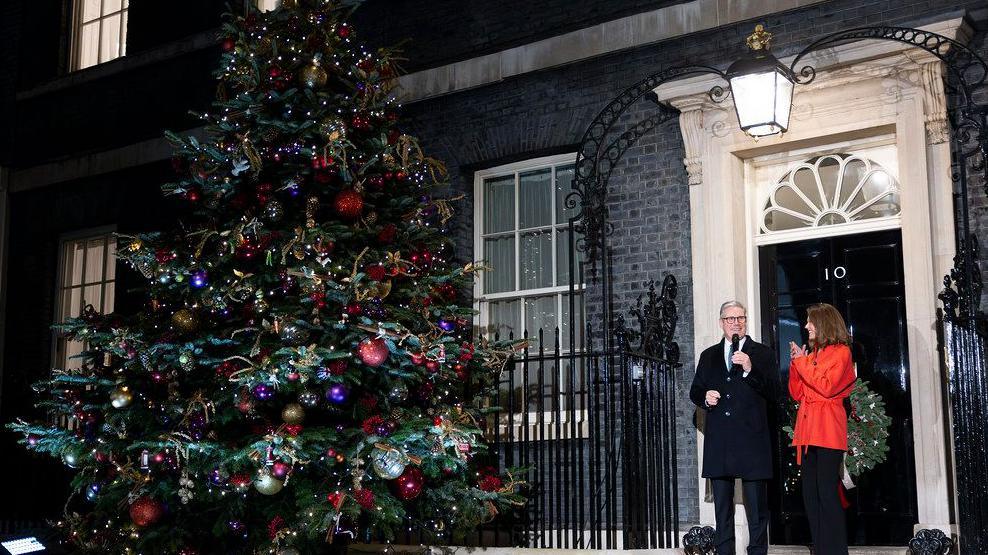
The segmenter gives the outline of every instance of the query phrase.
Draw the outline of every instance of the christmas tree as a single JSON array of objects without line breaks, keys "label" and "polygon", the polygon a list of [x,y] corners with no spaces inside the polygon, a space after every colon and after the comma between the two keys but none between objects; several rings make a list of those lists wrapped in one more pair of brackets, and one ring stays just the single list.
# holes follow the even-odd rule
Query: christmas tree
[{"label": "christmas tree", "polygon": [[203,115],[205,139],[171,135],[179,178],[162,189],[189,206],[176,230],[119,237],[120,257],[147,278],[147,308],[135,316],[87,313],[61,326],[68,339],[86,342],[80,369],[58,369],[37,387],[46,419],[13,423],[30,449],[57,457],[76,470],[63,524],[68,538],[79,551],[157,553],[314,552],[341,535],[387,537],[408,527],[429,532],[472,528],[522,500],[511,472],[498,473],[496,455],[485,451],[485,405],[511,347],[471,341],[472,311],[462,297],[478,266],[455,263],[444,227],[451,217],[453,200],[435,196],[446,179],[443,164],[425,155],[414,138],[401,132],[395,99],[396,58],[393,51],[366,52],[358,46],[337,0],[285,0],[275,12],[229,14],[224,24],[216,103]]}]

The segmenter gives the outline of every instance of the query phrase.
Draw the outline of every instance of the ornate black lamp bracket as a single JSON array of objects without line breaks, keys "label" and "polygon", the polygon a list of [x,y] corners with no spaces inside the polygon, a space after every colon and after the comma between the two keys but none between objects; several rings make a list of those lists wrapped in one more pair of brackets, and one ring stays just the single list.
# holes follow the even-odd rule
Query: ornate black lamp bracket
[{"label": "ornate black lamp bracket", "polygon": [[581,248],[586,254],[586,261],[593,279],[604,247],[604,238],[611,233],[612,227],[608,220],[608,213],[606,201],[610,176],[625,152],[643,136],[659,125],[677,117],[679,112],[659,104],[658,112],[639,122],[622,133],[614,140],[609,139],[623,114],[637,101],[665,82],[692,75],[713,74],[726,78],[725,74],[716,68],[705,66],[682,66],[660,71],[645,78],[628,88],[611,101],[595,118],[584,134],[577,155],[573,191],[564,199],[568,209],[580,208],[573,220],[578,222],[579,229],[584,235]]}]

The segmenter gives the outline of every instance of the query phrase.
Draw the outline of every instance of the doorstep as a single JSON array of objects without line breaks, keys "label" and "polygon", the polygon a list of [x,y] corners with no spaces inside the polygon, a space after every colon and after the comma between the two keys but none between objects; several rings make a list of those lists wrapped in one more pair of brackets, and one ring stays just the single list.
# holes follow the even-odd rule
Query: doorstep
[{"label": "doorstep", "polygon": [[[393,545],[389,546],[356,543],[350,545],[349,554],[381,554],[385,552],[390,555],[560,555],[564,554],[593,555],[681,555],[685,552],[681,549],[650,549],[628,550],[605,549],[601,550],[579,549],[544,549],[518,548],[434,547]],[[909,550],[905,547],[864,546],[849,547],[849,555],[907,555]],[[804,546],[770,546],[768,555],[809,555],[809,549]]]}]

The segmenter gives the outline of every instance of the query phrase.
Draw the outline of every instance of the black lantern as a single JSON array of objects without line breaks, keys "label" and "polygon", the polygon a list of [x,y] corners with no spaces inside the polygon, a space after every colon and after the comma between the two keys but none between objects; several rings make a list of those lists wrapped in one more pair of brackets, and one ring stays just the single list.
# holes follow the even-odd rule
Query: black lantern
[{"label": "black lantern", "polygon": [[751,50],[747,56],[736,61],[726,71],[737,114],[740,127],[743,131],[754,137],[768,136],[784,132],[788,129],[795,80],[791,71],[769,52],[772,35],[764,30],[763,25],[757,25],[755,31],[746,41]]}]

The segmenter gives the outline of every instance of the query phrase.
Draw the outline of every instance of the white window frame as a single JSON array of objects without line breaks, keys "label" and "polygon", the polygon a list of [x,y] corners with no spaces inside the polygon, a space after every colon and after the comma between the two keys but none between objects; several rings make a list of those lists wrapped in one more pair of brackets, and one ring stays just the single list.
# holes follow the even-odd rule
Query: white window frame
[{"label": "white window frame", "polygon": [[[99,15],[88,22],[83,21],[85,0],[73,0],[71,33],[70,66],[72,71],[77,71],[102,64],[126,56],[126,51],[129,16],[129,0],[121,0],[120,9],[103,15],[103,4],[108,0],[97,0],[100,4]],[[116,56],[104,58],[101,51],[103,32],[104,20],[116,15],[120,15],[120,28],[118,32],[119,48]],[[97,49],[96,62],[84,66],[82,60],[83,46],[82,41],[83,25],[97,20],[98,31],[96,35]]]},{"label": "white window frame", "polygon": [[[515,290],[506,292],[484,293],[484,271],[474,283],[474,307],[477,312],[473,322],[482,336],[489,323],[489,313],[486,308],[486,302],[557,295],[556,309],[557,319],[562,313],[563,294],[570,290],[570,285],[566,284],[530,289],[516,289],[521,282],[521,266],[520,261],[521,235],[532,230],[551,227],[553,231],[551,252],[554,268],[557,262],[556,233],[566,227],[566,223],[556,223],[555,218],[555,204],[554,202],[552,224],[532,228],[514,228],[515,242]],[[571,153],[537,158],[478,171],[475,175],[474,200],[474,250],[476,259],[484,260],[484,244],[485,234],[483,230],[484,198],[484,180],[513,173],[515,177],[515,221],[517,226],[518,216],[518,183],[519,175],[524,172],[575,163],[576,153]],[[523,301],[520,308],[521,325],[525,323],[525,309]],[[585,283],[574,284],[575,291],[580,292],[585,291]],[[489,235],[505,235],[509,232],[497,232]],[[561,353],[569,350],[561,345]],[[529,330],[534,334],[538,330]]]},{"label": "white window frame", "polygon": [[[515,174],[515,226],[512,230],[515,236],[515,291],[486,294],[484,290],[484,270],[474,282],[474,324],[478,336],[485,336],[489,321],[488,302],[515,299],[520,299],[520,315],[521,333],[524,333],[525,313],[524,299],[555,294],[557,323],[562,314],[562,303],[567,301],[564,294],[570,291],[570,284],[566,284],[532,289],[519,289],[521,266],[520,261],[521,235],[528,231],[552,227],[552,257],[554,269],[558,263],[556,242],[558,230],[566,228],[566,223],[556,223],[554,198],[551,224],[534,228],[518,228],[519,188],[518,180],[521,173],[575,163],[576,153],[570,153],[531,159],[475,172],[474,187],[474,259],[485,260],[484,245],[485,235],[506,235],[508,231],[484,234],[484,183],[485,179]],[[528,441],[564,439],[571,437],[569,423],[570,412],[567,408],[560,413],[560,423],[565,424],[559,437],[554,433],[556,422],[551,412],[543,413],[540,427],[538,410],[528,410]],[[574,411],[577,424],[575,438],[589,437],[589,424],[585,407]],[[510,423],[515,441],[520,442],[524,437],[524,412],[517,412]],[[507,437],[509,423],[505,414],[498,425],[501,437]],[[560,345],[559,351],[560,361],[568,360],[565,355],[570,353],[568,345]],[[576,292],[586,291],[586,283],[572,284]],[[544,338],[551,342],[553,330],[545,330],[550,334]],[[572,329],[569,334],[576,334],[578,330]],[[553,172],[553,187],[555,187],[555,172]],[[528,330],[534,334],[538,330]],[[537,352],[529,352],[533,357]],[[586,331],[581,329],[580,335]]]},{"label": "white window frame", "polygon": [[[111,279],[107,279],[109,267],[116,262],[115,249],[110,248],[111,238],[116,245],[115,226],[104,226],[61,235],[59,239],[58,250],[58,269],[55,294],[56,298],[53,324],[58,324],[64,321],[65,308],[65,292],[70,289],[81,288],[83,293],[80,297],[81,304],[78,308],[80,315],[87,304],[91,304],[84,296],[86,285],[85,278],[88,259],[84,249],[83,263],[80,269],[81,277],[79,285],[74,285],[70,279],[67,284],[65,274],[67,266],[70,246],[100,238],[103,238],[103,249],[102,271],[99,281],[89,282],[88,285],[99,285],[101,290],[99,311],[104,311],[109,297],[115,302],[115,289],[117,278],[115,268]],[[62,333],[55,331],[52,337],[51,359],[53,368],[65,369],[73,363],[68,358],[65,346],[68,342]]]}]

